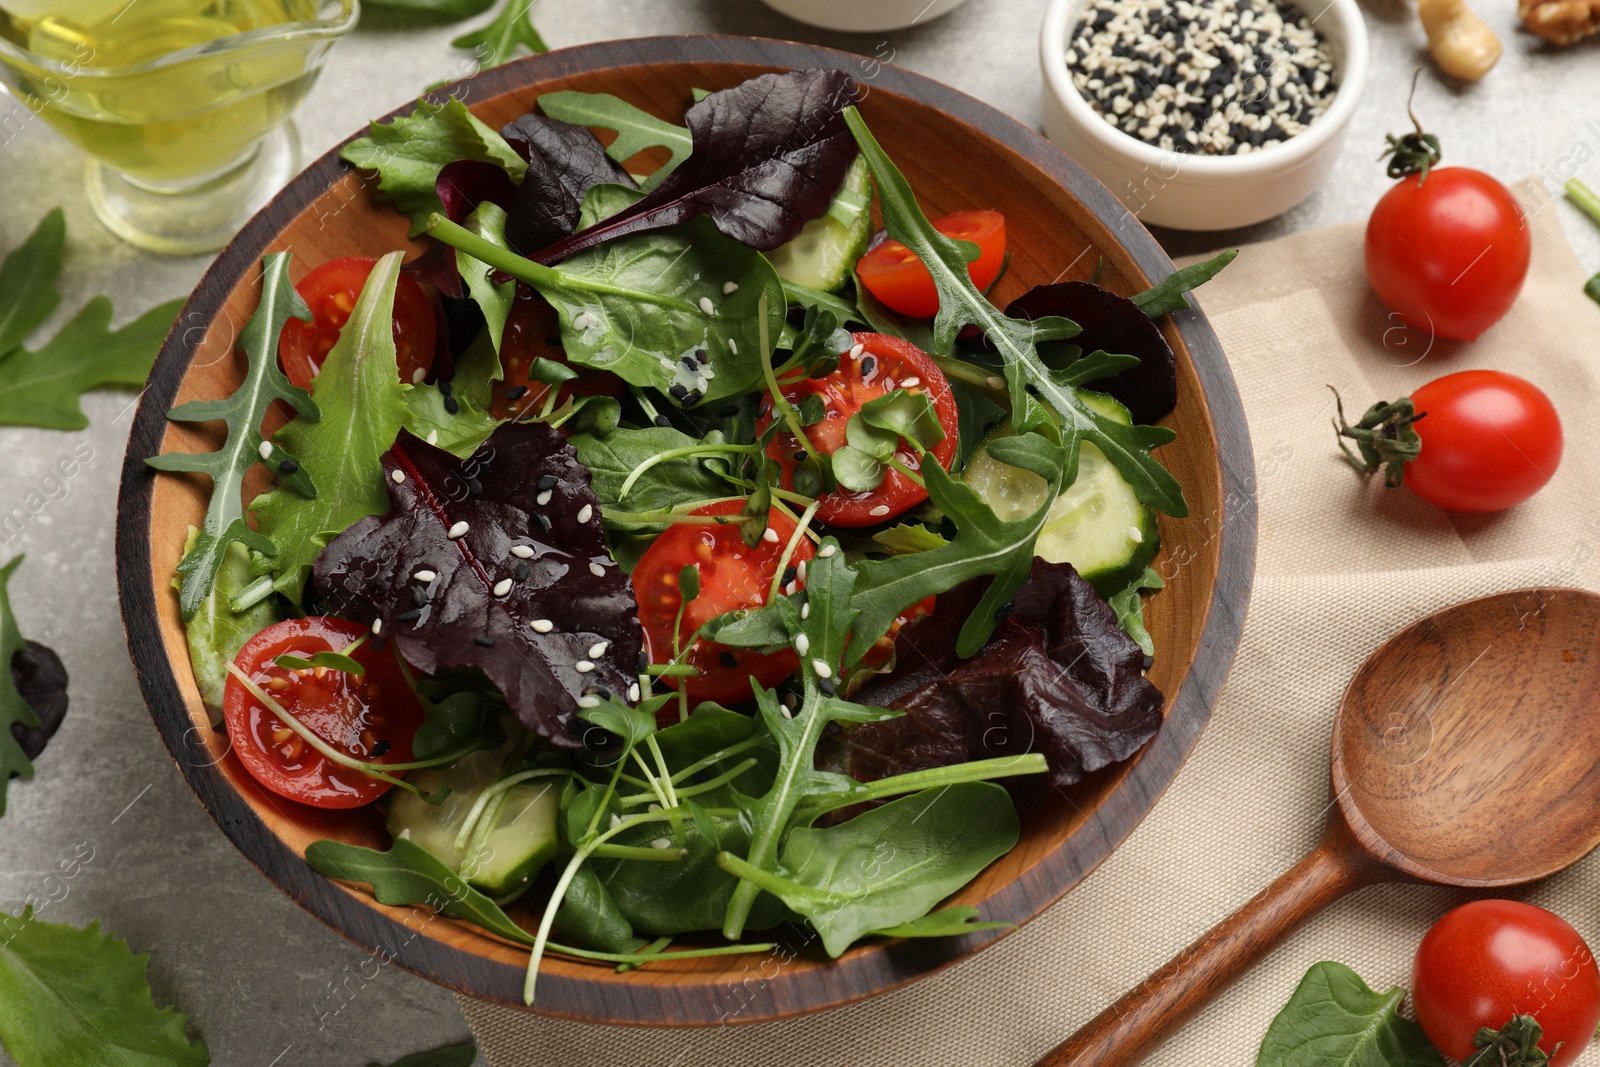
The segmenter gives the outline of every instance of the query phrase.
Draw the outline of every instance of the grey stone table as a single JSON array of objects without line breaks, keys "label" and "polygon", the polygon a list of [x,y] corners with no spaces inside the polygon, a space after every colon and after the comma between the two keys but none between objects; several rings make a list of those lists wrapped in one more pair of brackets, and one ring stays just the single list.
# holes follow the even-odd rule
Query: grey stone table
[{"label": "grey stone table", "polygon": [[[72,710],[32,781],[14,783],[0,831],[0,911],[17,911],[32,896],[43,918],[81,924],[98,917],[151,959],[151,980],[159,1000],[181,1005],[224,1067],[358,1067],[466,1037],[466,1027],[449,993],[390,967],[377,969],[365,954],[298,909],[235,851],[194,800],[162,746],[137,693],[117,608],[112,547],[118,472],[135,398],[121,393],[87,397],[91,427],[79,434],[0,428],[0,516],[21,506],[29,521],[0,528],[0,555],[29,554],[12,590],[24,632],[57,648],[72,675]],[[538,0],[533,19],[553,47],[624,36],[709,33],[756,34],[823,43],[889,59],[963,89],[1034,126],[1039,125],[1037,35],[1045,0],[974,0],[948,17],[910,30],[874,35],[831,35],[785,20],[750,0]],[[1600,184],[1600,45],[1553,51],[1517,29],[1512,0],[1492,0],[1484,12],[1506,39],[1505,59],[1483,84],[1460,87],[1425,73],[1417,105],[1444,140],[1449,161],[1489,168],[1506,179],[1541,174],[1552,187],[1576,172]],[[139,253],[109,238],[86,213],[77,152],[36,121],[0,148],[0,249],[17,245],[46,210],[64,204],[70,233],[59,324],[93,294],[111,294],[120,320],[191,289],[207,259],[163,259]],[[1406,0],[1363,0],[1374,45],[1373,75],[1344,154],[1324,189],[1283,217],[1241,233],[1158,235],[1175,255],[1361,220],[1387,184],[1375,160],[1384,131],[1404,126],[1404,93],[1413,67],[1426,62],[1423,37]],[[370,117],[403,103],[428,84],[461,75],[463,56],[447,44],[460,28],[373,12],[332,54],[330,65],[297,117],[308,155],[322,152]],[[1600,270],[1600,232],[1565,204],[1562,217],[1585,262]],[[93,855],[69,882],[49,878],[60,860]],[[51,476],[57,459],[73,454],[82,462],[65,483]]]}]

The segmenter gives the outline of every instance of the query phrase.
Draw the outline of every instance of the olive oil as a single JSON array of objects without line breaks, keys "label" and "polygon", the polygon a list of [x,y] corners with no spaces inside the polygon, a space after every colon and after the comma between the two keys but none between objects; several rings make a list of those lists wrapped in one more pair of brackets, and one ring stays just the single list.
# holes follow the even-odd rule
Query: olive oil
[{"label": "olive oil", "polygon": [[322,35],[291,32],[240,35],[316,18],[320,0],[0,0],[0,36],[37,59],[7,55],[8,83],[30,109],[86,152],[133,179],[158,185],[185,182],[223,174],[248,162],[258,139],[285,120],[313,84],[327,41]]}]

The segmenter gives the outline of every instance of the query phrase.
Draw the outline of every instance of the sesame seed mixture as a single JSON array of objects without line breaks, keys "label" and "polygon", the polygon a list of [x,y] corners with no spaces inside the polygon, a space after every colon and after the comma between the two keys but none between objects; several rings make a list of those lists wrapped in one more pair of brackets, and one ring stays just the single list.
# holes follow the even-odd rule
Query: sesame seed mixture
[{"label": "sesame seed mixture", "polygon": [[1329,107],[1338,87],[1330,47],[1303,13],[1280,0],[1215,0],[1204,4],[1181,0],[1095,0],[1072,35],[1065,57],[1077,89],[1107,123],[1162,150],[1204,154],[1242,154],[1277,145],[1300,133]]}]

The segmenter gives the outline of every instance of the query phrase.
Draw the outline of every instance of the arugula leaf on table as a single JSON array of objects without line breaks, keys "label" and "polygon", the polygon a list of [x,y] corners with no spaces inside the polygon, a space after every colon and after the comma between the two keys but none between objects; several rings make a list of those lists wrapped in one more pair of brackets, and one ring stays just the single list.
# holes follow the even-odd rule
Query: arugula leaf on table
[{"label": "arugula leaf on table", "polygon": [[[784,901],[818,932],[829,955],[836,958],[863,935],[923,919],[933,906],[971,880],[996,858],[1015,846],[1020,828],[1011,796],[1002,787],[986,782],[966,782],[902,797],[827,829],[799,828],[791,830],[774,873],[725,852],[720,861],[725,868]],[[947,924],[939,924],[938,933],[950,932]],[[963,924],[960,933],[974,928]]]},{"label": "arugula leaf on table", "polygon": [[59,274],[65,238],[65,222],[62,210],[58,207],[47,213],[27,239],[9,253],[0,269],[0,354],[7,353],[18,346],[47,319],[62,299],[53,286]]},{"label": "arugula leaf on table", "polygon": [[1154,568],[1146,567],[1145,571],[1125,588],[1107,597],[1107,602],[1117,616],[1119,626],[1136,641],[1146,656],[1154,656],[1154,644],[1145,626],[1141,590],[1161,590],[1166,583]]},{"label": "arugula leaf on table", "polygon": [[259,534],[279,549],[266,562],[275,589],[297,606],[301,601],[305,577],[328,539],[365,517],[381,514],[389,507],[381,458],[394,442],[405,420],[407,386],[402,385],[395,374],[396,352],[391,326],[393,302],[403,253],[393,251],[379,260],[369,275],[348,320],[312,384],[312,396],[324,417],[316,421],[290,420],[274,439],[292,452],[318,489],[311,499],[282,486],[258,496],[250,506],[257,518]]},{"label": "arugula leaf on table", "polygon": [[676,506],[734,494],[724,480],[704,465],[698,457],[688,456],[662,461],[646,469],[629,489],[627,497],[620,497],[620,489],[636,467],[655,456],[672,450],[695,447],[697,441],[675,428],[651,426],[637,429],[619,428],[602,437],[578,433],[569,439],[580,460],[592,473],[592,485],[600,503],[602,520],[614,525],[631,525],[626,523],[610,523],[608,512],[638,513],[669,509]]},{"label": "arugula leaf on table", "polygon": [[340,157],[354,168],[376,173],[379,199],[390,201],[412,219],[411,236],[416,236],[424,230],[429,214],[443,210],[436,188],[440,170],[453,161],[467,159],[496,164],[504,168],[513,180],[521,180],[527,164],[498,133],[476,118],[461,101],[453,97],[439,105],[421,99],[412,114],[398,117],[388,124],[371,122],[367,136],[355,139],[341,149]]},{"label": "arugula leaf on table", "polygon": [[978,921],[979,909],[968,905],[954,905],[927,914],[916,920],[870,931],[871,935],[896,938],[911,938],[956,936],[996,929],[1014,928],[1015,924],[995,921],[991,922]]},{"label": "arugula leaf on table", "polygon": [[1078,440],[1093,441],[1135,490],[1140,499],[1178,518],[1187,514],[1187,505],[1176,479],[1150,455],[1150,450],[1173,439],[1173,430],[1154,426],[1124,426],[1090,409],[1077,396],[1076,388],[1059,380],[1041,358],[1037,346],[1042,342],[1067,339],[1076,333],[1075,323],[1054,316],[1026,322],[1003,314],[972,284],[966,265],[976,255],[976,246],[941,235],[928,221],[903,175],[887,156],[853,106],[844,110],[844,118],[871,166],[878,188],[880,206],[888,234],[911,249],[929,270],[941,299],[933,325],[934,349],[940,352],[951,352],[959,328],[968,324],[979,326],[1002,358],[1010,395],[1014,427],[1019,433],[1034,430],[1058,437],[1066,452],[1066,483],[1076,478]]},{"label": "arugula leaf on table", "polygon": [[[11,605],[8,584],[24,557],[19,554],[0,568],[0,817],[5,814],[9,780],[13,777],[31,777],[34,772],[31,758],[37,756],[60,721],[59,715],[51,716],[55,723],[43,722],[36,708],[45,694],[39,693],[30,701],[19,688],[19,680],[27,681],[26,672],[19,677],[18,667],[26,665],[31,655],[38,668],[60,667],[59,660],[46,646],[27,641],[21,634]],[[65,712],[65,670],[60,672],[63,689],[60,712]],[[42,681],[44,673],[36,670]]]},{"label": "arugula leaf on table", "polygon": [[531,21],[531,9],[535,0],[506,0],[506,4],[489,24],[454,39],[451,43],[453,47],[472,52],[479,58],[479,69],[495,67],[512,59],[524,48],[533,55],[549,51],[548,46]]},{"label": "arugula leaf on table", "polygon": [[1177,270],[1155,286],[1130,298],[1151,319],[1192,307],[1185,294],[1212,278],[1237,257],[1238,249],[1224,251],[1207,260]]},{"label": "arugula leaf on table", "polygon": [[[389,1067],[472,1067],[477,1055],[476,1045],[469,1042],[407,1055]],[[382,1067],[374,1063],[369,1067]]]},{"label": "arugula leaf on table", "polygon": [[[234,541],[225,547],[214,585],[196,613],[185,621],[185,630],[193,674],[213,726],[221,722],[227,667],[250,638],[277,620],[278,615],[268,598],[263,598],[242,611],[234,611],[229,601],[251,584],[250,554],[243,544]],[[192,549],[199,536],[199,530],[191,526],[186,552]],[[173,584],[182,586],[176,577]]]},{"label": "arugula leaf on table", "polygon": [[213,453],[166,453],[146,460],[151,467],[162,471],[203,473],[212,479],[212,492],[201,532],[176,568],[181,577],[180,604],[185,620],[193,617],[211,591],[229,543],[237,541],[268,557],[278,552],[272,540],[248,527],[241,496],[245,475],[261,458],[262,441],[261,424],[273,402],[281,400],[297,411],[300,421],[315,422],[321,413],[308,392],[290,384],[277,362],[277,342],[289,317],[310,321],[311,313],[288,279],[289,253],[274,253],[262,259],[262,294],[256,309],[240,334],[238,346],[247,360],[245,378],[236,391],[224,400],[190,401],[168,411],[169,420],[194,423],[223,421],[228,433],[223,447]]},{"label": "arugula leaf on table", "polygon": [[660,119],[613,95],[566,90],[540,95],[537,106],[548,116],[571,124],[614,131],[617,136],[606,149],[606,154],[619,165],[648,148],[659,147],[669,152],[669,161],[640,182],[646,192],[658,185],[692,153],[693,139],[686,128]]},{"label": "arugula leaf on table", "polygon": [[856,96],[857,84],[845,73],[829,69],[803,69],[752,78],[728,90],[712,93],[689,108],[684,118],[694,144],[693,152],[641,200],[626,210],[563,239],[532,255],[536,261],[548,266],[625,235],[656,231],[705,215],[728,237],[754,250],[773,250],[794,237],[807,221],[825,213],[857,152],[841,119],[841,110]]},{"label": "arugula leaf on table", "polygon": [[34,919],[31,906],[20,916],[0,916],[0,1040],[19,1067],[202,1067],[211,1061],[204,1040],[191,1042],[185,1031],[187,1017],[170,1007],[157,1009],[146,977],[148,954],[134,955],[125,943],[93,922],[85,929]]},{"label": "arugula leaf on table", "polygon": [[1397,986],[1381,994],[1371,990],[1355,971],[1337,962],[1325,961],[1312,965],[1285,1006],[1274,1018],[1261,1043],[1256,1063],[1260,1067],[1443,1067],[1443,1061],[1418,1024],[1397,1014],[1406,991]]}]

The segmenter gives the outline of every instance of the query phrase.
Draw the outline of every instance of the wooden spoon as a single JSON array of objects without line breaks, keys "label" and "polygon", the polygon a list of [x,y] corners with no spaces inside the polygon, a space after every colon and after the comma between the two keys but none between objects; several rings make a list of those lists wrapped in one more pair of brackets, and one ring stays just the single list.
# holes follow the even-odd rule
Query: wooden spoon
[{"label": "wooden spoon", "polygon": [[1037,1067],[1126,1067],[1138,1061],[1301,924],[1343,895],[1370,884],[1400,880],[1485,889],[1529,883],[1564,869],[1600,845],[1600,596],[1573,589],[1529,589],[1468,601],[1431,615],[1386,641],[1361,667],[1344,694],[1333,728],[1331,770],[1334,801],[1322,839],[1308,856],[1041,1060]]}]

